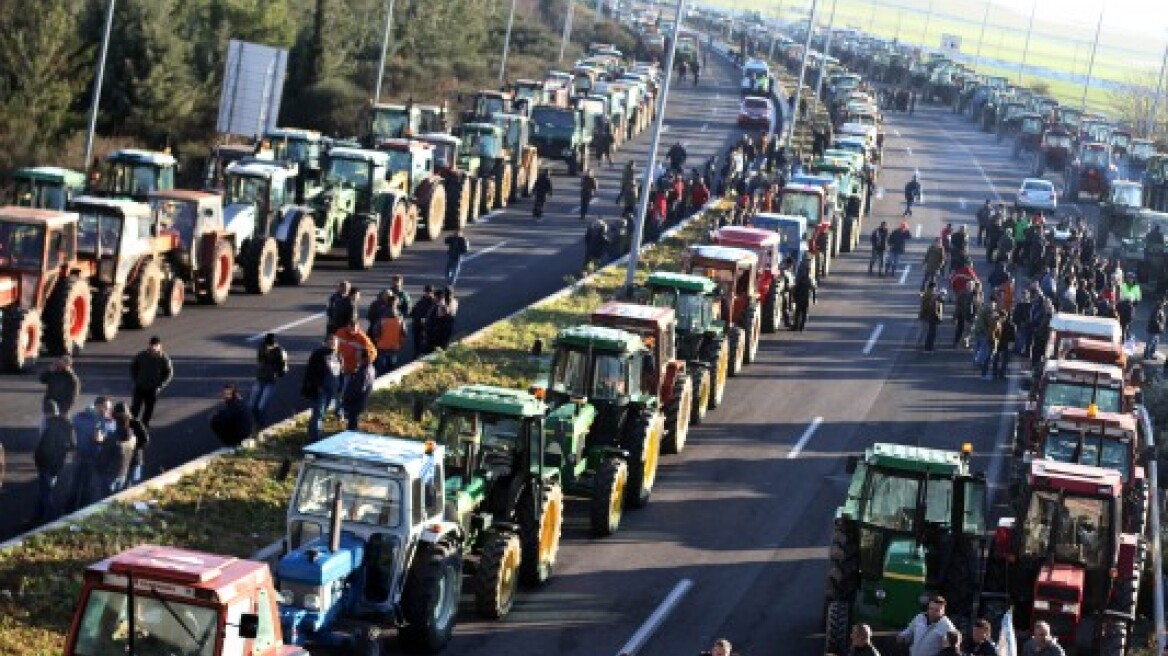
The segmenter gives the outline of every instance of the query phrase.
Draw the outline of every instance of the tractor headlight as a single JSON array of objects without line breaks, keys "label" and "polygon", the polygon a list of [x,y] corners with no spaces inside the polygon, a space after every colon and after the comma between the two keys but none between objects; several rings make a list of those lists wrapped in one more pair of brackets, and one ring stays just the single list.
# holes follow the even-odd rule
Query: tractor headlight
[{"label": "tractor headlight", "polygon": [[304,597],[303,605],[305,609],[312,611],[317,611],[321,610],[321,605],[320,596],[317,594],[306,594]]},{"label": "tractor headlight", "polygon": [[295,594],[291,590],[283,589],[278,592],[277,599],[279,604],[290,605],[294,603]]},{"label": "tractor headlight", "polygon": [[1041,610],[1046,611],[1050,609],[1050,605],[1049,601],[1043,600],[1034,600],[1033,605],[1033,610]]},{"label": "tractor headlight", "polygon": [[875,597],[879,600],[884,600],[886,597],[886,590],[879,588],[875,590]]}]

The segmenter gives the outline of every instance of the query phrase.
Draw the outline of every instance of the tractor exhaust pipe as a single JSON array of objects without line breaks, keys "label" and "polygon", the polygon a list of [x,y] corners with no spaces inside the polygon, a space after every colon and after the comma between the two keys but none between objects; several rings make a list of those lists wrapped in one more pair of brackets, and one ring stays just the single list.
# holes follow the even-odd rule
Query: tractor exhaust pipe
[{"label": "tractor exhaust pipe", "polygon": [[330,517],[329,547],[330,553],[337,553],[340,548],[341,531],[343,514],[342,504],[343,500],[342,494],[343,490],[343,484],[338,481],[335,486],[333,505]]}]

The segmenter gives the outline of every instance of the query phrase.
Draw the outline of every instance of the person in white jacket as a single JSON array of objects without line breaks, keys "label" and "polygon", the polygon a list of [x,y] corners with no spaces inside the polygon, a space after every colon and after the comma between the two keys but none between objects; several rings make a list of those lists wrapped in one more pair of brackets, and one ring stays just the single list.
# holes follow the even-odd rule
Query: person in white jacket
[{"label": "person in white jacket", "polygon": [[934,596],[928,603],[927,611],[918,614],[897,637],[898,642],[909,645],[909,656],[936,656],[946,645],[946,637],[949,631],[956,630],[954,625],[945,615],[946,600],[940,596]]}]

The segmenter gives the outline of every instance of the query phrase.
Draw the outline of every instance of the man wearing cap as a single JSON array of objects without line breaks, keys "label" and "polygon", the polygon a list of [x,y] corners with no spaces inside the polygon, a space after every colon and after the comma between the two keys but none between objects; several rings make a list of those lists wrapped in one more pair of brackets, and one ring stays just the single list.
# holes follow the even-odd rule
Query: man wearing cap
[{"label": "man wearing cap", "polygon": [[45,385],[44,401],[54,401],[60,414],[67,416],[75,403],[80,391],[80,382],[72,366],[72,358],[68,355],[64,355],[54,362],[51,368],[41,373],[38,380]]},{"label": "man wearing cap", "polygon": [[900,259],[905,252],[907,243],[911,238],[911,232],[909,231],[907,222],[902,221],[899,227],[888,236],[888,252],[889,256],[886,261],[885,272],[890,275],[896,271],[899,267]]},{"label": "man wearing cap", "polygon": [[133,387],[131,411],[133,417],[140,420],[145,427],[149,428],[154,411],[158,395],[171,381],[174,375],[172,362],[168,355],[163,351],[161,338],[157,336],[150,337],[148,348],[138,353],[132,361],[130,370]]}]

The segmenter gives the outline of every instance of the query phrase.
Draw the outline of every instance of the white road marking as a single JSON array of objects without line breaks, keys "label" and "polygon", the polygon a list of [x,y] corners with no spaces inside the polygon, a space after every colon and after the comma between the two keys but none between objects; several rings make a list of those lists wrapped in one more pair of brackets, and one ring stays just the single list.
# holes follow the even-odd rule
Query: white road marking
[{"label": "white road marking", "polygon": [[617,656],[633,656],[641,650],[652,636],[661,626],[668,616],[692,587],[694,583],[689,579],[681,579],[661,603],[619,651]]},{"label": "white road marking", "polygon": [[894,128],[893,133],[894,131],[895,136],[900,137],[901,135],[899,131],[899,130]]},{"label": "white road marking", "polygon": [[915,238],[919,239],[921,236],[923,225],[921,224],[917,224],[915,232]]},{"label": "white road marking", "polygon": [[326,316],[324,312],[314,314],[282,325],[270,330],[249,337],[246,341],[250,343],[256,342],[262,339],[269,333],[278,334],[307,323],[321,319]]},{"label": "white road marking", "polygon": [[878,187],[876,191],[876,198],[879,200],[883,200],[885,191],[883,187]]},{"label": "white road marking", "polygon": [[667,124],[663,124],[661,132],[668,132],[670,128],[671,127]]},{"label": "white road marking", "polygon": [[817,416],[812,421],[792,450],[787,455],[787,459],[793,459],[797,457],[812,436],[823,422],[823,416]]},{"label": "white road marking", "polygon": [[883,330],[883,324],[877,324],[874,329],[863,350],[863,355],[869,355],[874,347]]},{"label": "white road marking", "polygon": [[910,271],[911,265],[906,265],[902,272],[898,283],[902,285],[906,284],[907,279],[909,271]]},{"label": "white road marking", "polygon": [[498,249],[507,244],[507,241],[501,241],[489,247],[467,255],[462,259],[463,263],[471,261],[483,255],[485,255]]},{"label": "white road marking", "polygon": [[708,128],[709,128],[709,124],[707,123],[708,124],[703,124],[703,125],[700,131],[703,133],[707,132]]},{"label": "white road marking", "polygon": [[966,209],[967,204],[965,199],[964,198],[960,198],[959,200],[959,204],[962,210]]},{"label": "white road marking", "polygon": [[910,147],[906,147],[905,149],[908,155],[911,156],[913,155],[912,148]]}]

